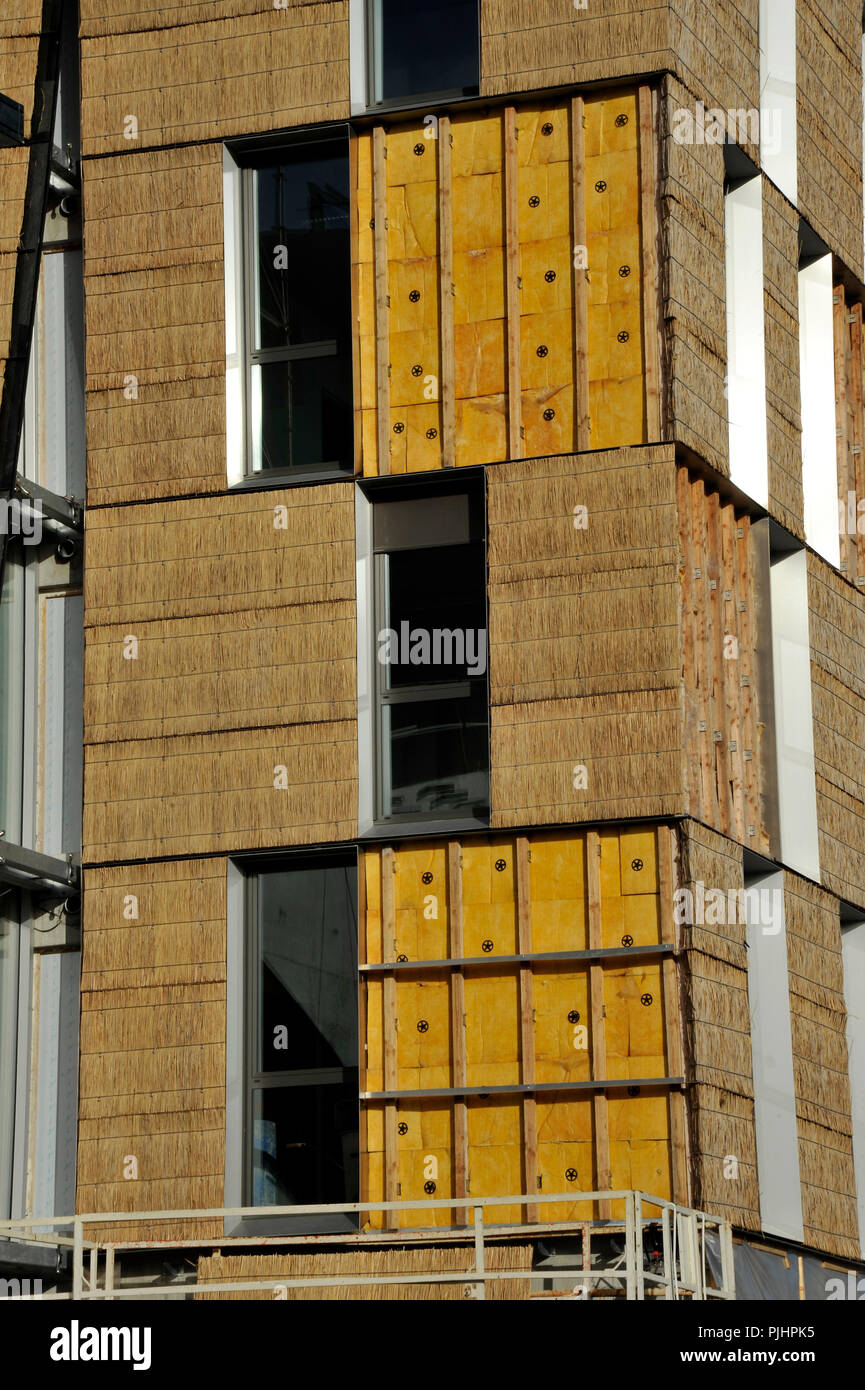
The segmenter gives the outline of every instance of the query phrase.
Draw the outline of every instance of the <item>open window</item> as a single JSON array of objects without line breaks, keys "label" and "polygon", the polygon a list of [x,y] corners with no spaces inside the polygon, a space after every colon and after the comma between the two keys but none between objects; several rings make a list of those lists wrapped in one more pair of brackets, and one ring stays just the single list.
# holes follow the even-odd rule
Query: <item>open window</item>
[{"label": "open window", "polygon": [[366,0],[366,39],[368,62],[369,106],[401,104],[420,99],[475,95],[479,92],[479,6],[477,0],[433,0],[419,7],[415,0]]},{"label": "open window", "polygon": [[311,480],[353,472],[353,426],[351,324],[350,189],[348,135],[320,131],[278,147],[258,141],[243,142],[224,152],[225,215],[227,432],[229,480],[233,483],[255,480]]},{"label": "open window", "polygon": [[[244,875],[245,994],[243,1206],[338,1204],[358,1200],[357,874],[355,854],[326,853],[267,861]],[[351,1224],[346,1216],[339,1225]]]}]

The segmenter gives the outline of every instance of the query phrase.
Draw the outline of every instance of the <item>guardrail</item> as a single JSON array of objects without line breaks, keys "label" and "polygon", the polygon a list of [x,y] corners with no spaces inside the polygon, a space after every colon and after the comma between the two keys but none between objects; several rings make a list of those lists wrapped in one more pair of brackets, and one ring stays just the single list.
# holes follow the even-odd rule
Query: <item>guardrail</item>
[{"label": "guardrail", "polygon": [[[735,1299],[732,1229],[728,1221],[636,1190],[525,1195],[480,1198],[405,1200],[392,1202],[93,1213],[0,1221],[0,1237],[72,1248],[71,1290],[41,1294],[11,1295],[20,1299],[95,1300],[143,1299],[267,1290],[460,1283],[466,1286],[468,1296],[484,1300],[490,1282],[516,1279],[574,1281],[571,1298],[589,1298],[601,1286],[617,1286],[627,1300]],[[205,1282],[193,1281],[157,1284],[115,1279],[115,1256],[133,1252],[322,1246],[321,1234],[255,1235],[137,1241],[85,1239],[85,1227],[198,1220],[277,1219],[443,1209],[472,1211],[472,1225],[355,1232],[327,1237],[327,1242],[361,1248],[409,1240],[414,1244],[471,1243],[473,1256],[464,1270],[282,1278],[278,1277]],[[493,1270],[488,1267],[486,1241],[493,1237],[546,1237],[566,1233],[582,1234],[582,1264],[574,1268]],[[510,1206],[568,1203],[624,1201],[624,1220],[554,1222],[496,1226],[484,1220],[484,1210]],[[624,1253],[615,1261],[603,1263],[596,1245],[592,1264],[592,1236],[624,1233]],[[707,1234],[717,1235],[720,1280],[713,1279],[707,1266]],[[643,1239],[648,1232],[660,1234],[660,1248],[653,1268],[648,1268]],[[51,1234],[37,1234],[47,1226]]]}]

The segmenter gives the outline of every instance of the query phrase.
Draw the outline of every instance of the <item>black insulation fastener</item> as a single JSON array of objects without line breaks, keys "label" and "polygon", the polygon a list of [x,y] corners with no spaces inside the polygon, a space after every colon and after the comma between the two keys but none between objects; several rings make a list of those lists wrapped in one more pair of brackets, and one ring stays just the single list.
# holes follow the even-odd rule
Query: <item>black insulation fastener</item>
[{"label": "black insulation fastener", "polygon": [[555,418],[555,409],[549,408],[544,410],[543,415],[544,420],[549,421]]},{"label": "black insulation fastener", "polygon": [[416,1026],[418,1032],[423,1034],[427,1032],[429,1028],[428,1020],[423,1019],[419,1019]]},{"label": "black insulation fastener", "polygon": [[621,939],[621,943],[623,947],[629,947],[633,946],[634,942],[633,936],[629,934],[624,934]]},{"label": "black insulation fastener", "polygon": [[578,1176],[577,1170],[573,1168],[568,1168],[565,1173],[566,1180],[569,1182],[574,1182],[577,1180]]},{"label": "black insulation fastener", "polygon": [[408,1130],[408,1125],[404,1122],[400,1122],[398,1125],[398,1134],[403,1135],[407,1134]]},{"label": "black insulation fastener", "polygon": [[421,295],[420,290],[414,289],[409,292],[409,298],[412,303],[416,303],[421,299]]},{"label": "black insulation fastener", "polygon": [[638,872],[642,870],[644,866],[642,859],[636,858],[631,861],[631,866],[632,870]]},{"label": "black insulation fastener", "polygon": [[579,1023],[580,1019],[580,1012],[577,1010],[571,1010],[568,1014],[568,1021],[573,1024]]},{"label": "black insulation fastener", "polygon": [[647,992],[641,995],[641,1004],[645,1007],[650,1007],[654,1002],[652,993]]},{"label": "black insulation fastener", "polygon": [[430,884],[433,880],[433,875],[431,871],[424,871],[421,877],[424,884]]},{"label": "black insulation fastener", "polygon": [[485,939],[482,944],[482,950],[486,953],[490,953],[494,948],[494,942],[489,939]]},{"label": "black insulation fastener", "polygon": [[424,1185],[424,1192],[431,1197],[436,1191],[436,1183],[429,1179]]}]

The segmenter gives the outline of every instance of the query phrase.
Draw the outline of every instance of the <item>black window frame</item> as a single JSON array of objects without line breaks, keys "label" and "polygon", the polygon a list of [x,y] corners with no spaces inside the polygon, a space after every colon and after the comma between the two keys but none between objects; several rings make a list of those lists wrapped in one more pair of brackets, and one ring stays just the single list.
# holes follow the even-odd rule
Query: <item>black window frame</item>
[{"label": "black window frame", "polygon": [[[452,472],[420,475],[410,478],[379,480],[365,490],[372,505],[373,621],[371,625],[372,701],[373,819],[372,836],[395,830],[402,834],[489,828],[491,816],[491,800],[488,537],[486,474],[482,467]],[[486,634],[486,668],[483,675],[449,683],[419,681],[416,685],[387,689],[383,665],[378,658],[378,634],[389,626],[382,561],[387,549],[377,549],[374,536],[376,506],[389,501],[407,500],[422,503],[426,498],[468,495],[470,517],[477,507],[477,538],[483,550],[483,610]],[[450,814],[439,807],[428,813],[416,810],[387,814],[385,808],[386,759],[389,763],[392,753],[383,733],[383,708],[424,701],[467,699],[482,682],[485,696],[487,802],[484,816],[476,815],[467,807],[456,808]],[[430,546],[403,547],[404,551],[422,551]]]},{"label": "black window frame", "polygon": [[[377,97],[376,7],[382,0],[364,0],[364,32],[366,56],[366,76],[367,109],[371,111],[396,110],[476,98],[480,96],[481,60],[481,31],[480,0],[475,0],[476,22],[477,84],[467,88],[439,88],[429,92],[411,92],[398,97]],[[422,42],[422,14],[419,15],[419,42]]]},{"label": "black window frame", "polygon": [[[360,976],[358,958],[360,942],[359,895],[360,866],[357,847],[352,843],[343,848],[335,847],[234,860],[243,877],[243,1132],[240,1206],[253,1207],[254,1093],[263,1089],[353,1086],[357,1117],[358,1151],[356,1176],[359,1201],[361,1173],[360,1158],[361,1109],[360,1086]],[[344,868],[354,875],[355,913],[351,936],[354,950],[355,972],[353,995],[355,1014],[355,1067],[299,1068],[265,1072],[258,1067],[258,1046],[261,1011],[259,980],[260,951],[259,880],[263,874],[299,872],[323,867]],[[338,1213],[331,1216],[248,1216],[232,1234],[260,1231],[263,1223],[272,1234],[353,1231],[358,1228],[358,1214]]]},{"label": "black window frame", "polygon": [[[355,312],[351,257],[352,221],[355,210],[352,181],[353,160],[351,146],[355,133],[348,122],[334,125],[308,127],[271,136],[226,141],[226,146],[239,171],[241,284],[235,287],[242,348],[243,477],[232,485],[232,489],[288,486],[351,480],[355,473],[355,408],[356,404],[354,324]],[[255,268],[255,174],[259,168],[272,168],[289,161],[303,148],[340,146],[345,161],[348,189],[349,248],[345,269],[347,296],[344,337],[270,349],[253,347],[258,304]],[[310,361],[324,357],[342,357],[347,365],[351,422],[345,465],[330,460],[284,468],[255,467],[257,457],[253,429],[252,367],[287,361]]]}]

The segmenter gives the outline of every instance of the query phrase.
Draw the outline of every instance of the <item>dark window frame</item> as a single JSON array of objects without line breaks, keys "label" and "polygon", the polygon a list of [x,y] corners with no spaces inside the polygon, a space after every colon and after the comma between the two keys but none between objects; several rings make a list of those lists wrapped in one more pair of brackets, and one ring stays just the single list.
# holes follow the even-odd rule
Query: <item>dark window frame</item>
[{"label": "dark window frame", "polygon": [[[243,1132],[240,1206],[253,1207],[254,1092],[262,1090],[283,1088],[353,1086],[356,1098],[358,1132],[360,1136],[360,973],[357,968],[359,947],[359,877],[361,868],[356,847],[351,843],[343,849],[333,848],[234,859],[235,866],[243,873],[243,1024],[242,1035],[243,1071]],[[355,1004],[355,1055],[358,1063],[354,1068],[336,1067],[286,1069],[263,1072],[258,1065],[258,1046],[261,1011],[259,980],[260,951],[259,880],[263,874],[296,872],[323,867],[344,868],[354,875],[354,896],[357,909],[352,927],[355,962],[354,998]],[[271,1234],[357,1230],[357,1214],[344,1213],[329,1217],[247,1217],[232,1234],[257,1231],[265,1221]],[[358,1152],[357,1181],[360,1192],[360,1161]]]},{"label": "dark window frame", "polygon": [[[348,123],[342,122],[333,125],[312,127],[271,136],[229,140],[225,144],[238,169],[239,181],[241,255],[241,283],[236,289],[242,350],[243,477],[232,485],[232,489],[278,487],[350,480],[354,477],[355,349],[353,325],[355,312],[350,253],[345,267],[348,293],[344,345],[339,338],[267,349],[254,347],[258,304],[256,277],[255,216],[255,177],[258,170],[289,162],[302,149],[342,146],[349,186],[349,247],[352,239],[353,192],[352,181],[354,131]],[[347,458],[343,466],[332,460],[322,460],[314,464],[280,468],[260,467],[260,449],[256,451],[253,427],[253,367],[283,362],[306,362],[322,357],[342,357],[347,359],[352,427]]]},{"label": "dark window frame", "polygon": [[[365,490],[373,508],[372,562],[373,566],[373,603],[371,643],[373,715],[372,730],[374,784],[372,837],[395,829],[402,833],[433,833],[438,828],[444,831],[468,828],[488,828],[492,809],[487,804],[485,817],[474,816],[468,808],[460,808],[449,814],[440,808],[427,814],[417,810],[386,814],[385,809],[386,759],[390,764],[391,752],[383,731],[384,708],[426,701],[466,700],[483,683],[486,708],[486,762],[488,803],[491,795],[489,633],[488,528],[485,469],[466,468],[459,476],[419,475],[409,480],[378,480]],[[475,520],[479,534],[474,543],[481,543],[483,554],[483,608],[487,642],[486,670],[483,675],[449,683],[421,682],[388,690],[383,666],[378,659],[378,633],[389,626],[383,561],[389,550],[375,548],[375,505],[392,500],[421,501],[437,495],[465,495],[469,498],[470,528]],[[406,546],[403,550],[418,554],[431,545]],[[439,537],[436,544],[447,543]]]},{"label": "dark window frame", "polygon": [[366,56],[366,80],[367,110],[372,111],[396,110],[480,97],[481,57],[481,33],[480,0],[476,0],[477,72],[477,85],[467,88],[438,88],[429,92],[411,92],[398,97],[378,97],[376,33],[376,7],[382,0],[365,0],[364,33]]}]

